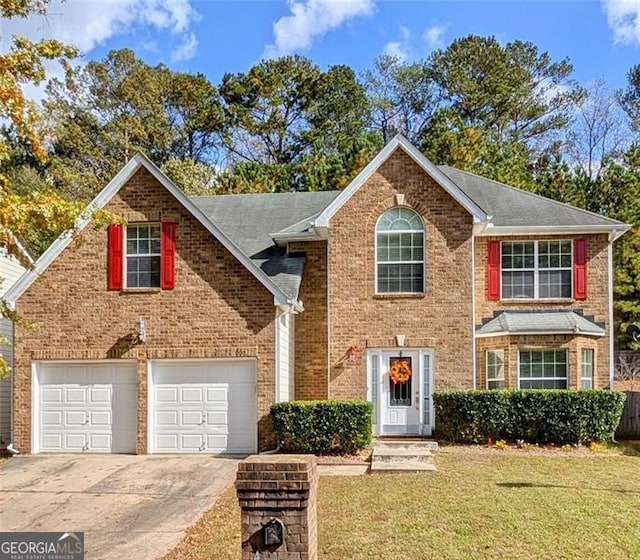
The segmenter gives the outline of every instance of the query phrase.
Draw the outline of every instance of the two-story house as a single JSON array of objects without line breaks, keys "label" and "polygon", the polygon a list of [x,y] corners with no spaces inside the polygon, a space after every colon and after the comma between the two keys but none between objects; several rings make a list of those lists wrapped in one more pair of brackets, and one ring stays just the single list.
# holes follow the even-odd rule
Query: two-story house
[{"label": "two-story house", "polygon": [[434,428],[432,391],[447,388],[610,388],[612,368],[612,243],[629,228],[624,224],[452,168],[435,166],[402,137],[395,137],[342,192],[231,195],[188,198],[144,156],[135,156],[96,198],[89,209],[105,208],[127,221],[95,231],[84,218],[78,225],[80,240],[69,234],[58,239],[9,293],[19,313],[39,323],[38,331],[17,330],[14,382],[15,444],[22,452],[93,451],[133,453],[252,452],[274,445],[268,418],[270,403],[291,399],[364,398],[373,401],[375,434],[431,434]]}]

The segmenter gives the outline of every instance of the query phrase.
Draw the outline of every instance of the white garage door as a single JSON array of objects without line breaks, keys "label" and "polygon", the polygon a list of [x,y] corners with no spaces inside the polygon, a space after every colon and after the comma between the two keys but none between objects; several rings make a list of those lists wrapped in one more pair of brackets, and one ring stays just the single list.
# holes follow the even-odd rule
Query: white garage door
[{"label": "white garage door", "polygon": [[157,453],[251,453],[256,451],[257,437],[256,392],[256,370],[254,361],[237,359],[220,361],[161,361],[153,363],[153,451]]},{"label": "white garage door", "polygon": [[40,415],[39,434],[41,451],[80,452],[136,453],[136,378],[137,368],[135,364],[85,363],[41,364],[39,368]]}]

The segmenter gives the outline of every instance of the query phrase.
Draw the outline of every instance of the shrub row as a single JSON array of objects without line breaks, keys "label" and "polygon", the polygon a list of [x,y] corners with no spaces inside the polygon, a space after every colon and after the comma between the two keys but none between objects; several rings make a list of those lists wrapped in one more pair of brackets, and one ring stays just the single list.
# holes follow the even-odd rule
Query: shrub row
[{"label": "shrub row", "polygon": [[303,453],[352,453],[370,446],[372,435],[372,403],[364,401],[356,401],[327,400],[323,401],[294,401],[278,403],[271,406],[271,416],[278,443],[283,451]]},{"label": "shrub row", "polygon": [[489,438],[545,444],[585,443],[605,440],[611,437],[619,424],[626,394],[617,392],[593,390],[508,390],[456,391],[435,391],[434,397],[436,436],[452,442],[483,443]]}]

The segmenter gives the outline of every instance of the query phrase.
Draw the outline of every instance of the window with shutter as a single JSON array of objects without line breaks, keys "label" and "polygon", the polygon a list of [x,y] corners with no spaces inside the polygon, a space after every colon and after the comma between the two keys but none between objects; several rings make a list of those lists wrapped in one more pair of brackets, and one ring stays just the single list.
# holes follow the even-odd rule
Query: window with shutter
[{"label": "window with shutter", "polygon": [[108,230],[109,256],[108,289],[113,290],[149,288],[173,289],[175,285],[175,238],[176,224],[168,221],[163,223],[138,223],[125,226],[114,224],[110,225]]}]

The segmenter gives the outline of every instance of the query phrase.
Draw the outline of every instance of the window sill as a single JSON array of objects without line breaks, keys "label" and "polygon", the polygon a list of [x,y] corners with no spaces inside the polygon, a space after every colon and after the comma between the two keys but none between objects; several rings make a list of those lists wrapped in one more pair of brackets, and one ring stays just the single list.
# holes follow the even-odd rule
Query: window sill
[{"label": "window sill", "polygon": [[425,297],[425,293],[421,292],[422,293],[392,293],[374,294],[373,297],[375,299],[418,299]]},{"label": "window sill", "polygon": [[577,301],[573,298],[565,298],[547,299],[525,298],[515,298],[513,299],[501,299],[500,302],[510,304],[520,303],[533,304],[531,303],[540,304],[569,304]]},{"label": "window sill", "polygon": [[123,288],[120,293],[131,294],[142,294],[159,293],[162,291],[159,287],[157,288],[146,287],[142,288]]}]

